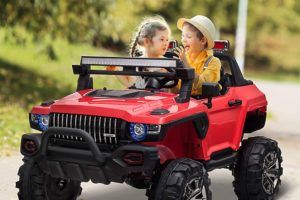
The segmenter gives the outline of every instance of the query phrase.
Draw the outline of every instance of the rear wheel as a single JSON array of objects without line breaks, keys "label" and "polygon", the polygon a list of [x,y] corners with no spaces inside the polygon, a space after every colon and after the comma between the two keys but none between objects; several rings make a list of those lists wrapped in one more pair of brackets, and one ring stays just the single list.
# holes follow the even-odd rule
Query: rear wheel
[{"label": "rear wheel", "polygon": [[274,196],[278,191],[281,182],[280,177],[282,174],[283,170],[281,166],[282,161],[281,152],[278,146],[276,141],[263,137],[255,137],[243,141],[239,154],[238,159],[233,171],[234,177],[235,179],[233,183],[234,188],[237,195],[240,200],[272,200]]},{"label": "rear wheel", "polygon": [[151,195],[149,196],[149,200],[187,200],[200,199],[211,200],[212,198],[211,192],[209,189],[210,181],[207,173],[205,169],[202,164],[196,161],[189,159],[186,158],[182,159],[178,159],[171,162],[166,167],[163,171],[158,183],[154,183],[151,189],[152,191]]},{"label": "rear wheel", "polygon": [[18,175],[20,176],[19,180],[16,184],[16,187],[19,189],[18,196],[20,200],[74,200],[80,195],[82,190],[80,186],[80,181],[67,180],[59,178],[54,178],[49,175],[45,174],[33,160],[27,160],[19,169]]}]

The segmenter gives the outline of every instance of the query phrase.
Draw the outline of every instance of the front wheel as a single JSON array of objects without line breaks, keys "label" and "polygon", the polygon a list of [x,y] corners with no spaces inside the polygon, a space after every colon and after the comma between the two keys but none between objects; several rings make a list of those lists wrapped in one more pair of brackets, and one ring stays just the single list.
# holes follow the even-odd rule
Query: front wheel
[{"label": "front wheel", "polygon": [[38,200],[42,199],[47,200],[75,200],[80,195],[82,190],[80,186],[81,183],[79,181],[67,180],[64,179],[51,177],[51,176],[44,173],[34,161],[29,159],[23,162],[25,163],[19,168],[18,176],[19,174],[19,180],[16,184],[16,187],[19,189],[18,196],[20,200]]},{"label": "front wheel", "polygon": [[151,188],[153,192],[151,196],[149,196],[149,200],[188,200],[199,199],[212,200],[212,195],[209,189],[210,181],[208,177],[208,174],[203,165],[199,162],[186,158],[175,160],[169,163],[163,171],[158,183],[154,183],[152,188]]},{"label": "front wheel", "polygon": [[281,152],[278,146],[276,141],[263,137],[254,137],[243,141],[236,164],[233,171],[234,176],[234,180],[233,184],[235,192],[240,200],[272,200],[277,192],[278,192],[281,181],[280,177],[281,177],[283,171],[281,165],[282,161]]}]

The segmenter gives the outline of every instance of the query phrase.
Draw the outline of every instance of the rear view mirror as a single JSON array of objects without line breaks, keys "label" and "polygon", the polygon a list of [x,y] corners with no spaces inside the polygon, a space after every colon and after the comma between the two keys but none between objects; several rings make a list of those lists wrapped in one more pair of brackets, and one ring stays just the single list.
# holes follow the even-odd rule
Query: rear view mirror
[{"label": "rear view mirror", "polygon": [[219,84],[217,83],[212,83],[206,82],[202,84],[202,96],[205,98],[218,96],[220,95],[220,91]]},{"label": "rear view mirror", "polygon": [[206,82],[202,84],[202,97],[207,98],[208,98],[208,99],[207,103],[203,103],[209,108],[212,108],[212,97],[218,96],[220,95],[220,91],[219,84],[217,83],[210,83]]}]

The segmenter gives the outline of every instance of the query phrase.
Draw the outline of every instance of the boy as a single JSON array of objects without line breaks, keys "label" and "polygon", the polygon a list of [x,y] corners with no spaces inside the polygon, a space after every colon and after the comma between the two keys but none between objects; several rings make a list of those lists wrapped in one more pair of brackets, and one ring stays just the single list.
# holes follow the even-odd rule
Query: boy
[{"label": "boy", "polygon": [[[181,40],[183,47],[177,48],[175,52],[180,60],[184,63],[186,67],[195,68],[195,77],[192,89],[192,94],[193,96],[202,94],[202,82],[215,82],[217,83],[220,79],[220,75],[221,63],[219,59],[213,56],[213,51],[211,50],[214,46],[215,27],[211,20],[204,16],[198,15],[190,19],[180,18],[177,23],[177,27],[182,31],[182,36]],[[172,92],[176,92],[180,86],[179,84],[176,88],[172,89]]]}]

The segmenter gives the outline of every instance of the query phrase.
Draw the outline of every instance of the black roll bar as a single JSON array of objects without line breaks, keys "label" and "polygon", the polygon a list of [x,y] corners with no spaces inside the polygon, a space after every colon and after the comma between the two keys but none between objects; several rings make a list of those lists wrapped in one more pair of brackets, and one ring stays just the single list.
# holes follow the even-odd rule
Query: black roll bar
[{"label": "black roll bar", "polygon": [[[92,89],[92,79],[89,75],[95,75],[99,74],[106,75],[117,75],[132,76],[155,77],[166,77],[172,79],[181,79],[181,86],[179,92],[179,96],[175,98],[177,102],[182,103],[186,102],[190,100],[192,86],[195,75],[194,73],[194,69],[182,67],[182,63],[177,59],[159,58],[155,59],[153,58],[149,58],[107,57],[81,56],[81,65],[72,65],[73,73],[79,75],[77,86],[77,91],[88,89]],[[110,71],[103,69],[94,69],[95,66],[100,66],[104,67],[109,66],[119,66],[121,70],[115,71]],[[166,72],[154,71],[145,70],[148,68],[157,68],[166,69]],[[137,71],[137,68],[142,69]]]}]

